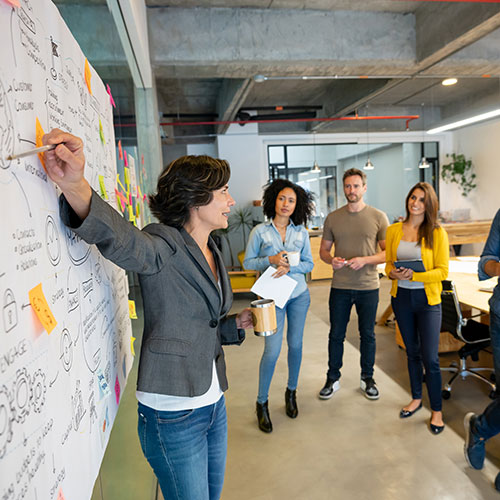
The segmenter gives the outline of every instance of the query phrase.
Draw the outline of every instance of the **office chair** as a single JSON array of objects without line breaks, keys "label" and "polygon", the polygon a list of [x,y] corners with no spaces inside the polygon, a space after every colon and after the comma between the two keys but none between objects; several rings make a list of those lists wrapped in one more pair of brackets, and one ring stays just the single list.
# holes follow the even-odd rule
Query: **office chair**
[{"label": "office chair", "polygon": [[443,399],[449,399],[451,396],[452,385],[459,375],[464,381],[467,377],[472,376],[488,384],[491,389],[490,396],[493,399],[495,395],[495,384],[479,372],[486,371],[494,374],[494,368],[478,367],[471,367],[467,366],[467,358],[470,356],[473,361],[478,361],[478,353],[486,348],[490,346],[490,337],[489,326],[478,322],[472,319],[467,319],[463,318],[454,283],[448,280],[442,281],[443,289],[441,296],[442,300],[442,320],[441,331],[448,331],[456,338],[465,344],[460,348],[458,352],[460,359],[460,367],[454,362],[448,367],[441,367],[441,371],[450,372],[454,374],[444,386],[442,393]]}]

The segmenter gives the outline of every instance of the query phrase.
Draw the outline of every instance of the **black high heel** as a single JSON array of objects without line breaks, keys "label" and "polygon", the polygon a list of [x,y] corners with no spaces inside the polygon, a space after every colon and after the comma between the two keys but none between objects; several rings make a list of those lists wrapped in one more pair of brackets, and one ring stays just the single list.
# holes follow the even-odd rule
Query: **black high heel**
[{"label": "black high heel", "polygon": [[287,416],[293,419],[297,417],[298,413],[298,410],[296,398],[296,390],[291,390],[287,388],[285,393],[285,397],[286,411]]},{"label": "black high heel", "polygon": [[266,403],[261,404],[257,402],[256,405],[256,409],[258,421],[258,425],[260,430],[266,433],[271,433],[273,429],[268,408],[268,401],[264,402]]}]

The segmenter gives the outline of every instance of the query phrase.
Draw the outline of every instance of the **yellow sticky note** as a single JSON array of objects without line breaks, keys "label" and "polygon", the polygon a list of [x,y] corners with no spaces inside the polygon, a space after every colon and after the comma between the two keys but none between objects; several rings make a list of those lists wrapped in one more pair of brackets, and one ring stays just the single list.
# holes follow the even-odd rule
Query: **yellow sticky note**
[{"label": "yellow sticky note", "polygon": [[50,309],[43,292],[41,283],[29,291],[29,299],[32,306],[40,321],[46,330],[49,335],[57,324],[57,323]]},{"label": "yellow sticky note", "polygon": [[[127,188],[130,184],[130,179],[129,168],[125,167],[124,169],[124,173],[125,183],[127,186]],[[128,192],[128,189],[127,190]]]},{"label": "yellow sticky note", "polygon": [[[40,147],[43,146],[42,138],[45,133],[42,127],[38,118],[36,116],[36,147]],[[45,171],[47,171],[46,170],[43,153],[38,153],[38,157]]]},{"label": "yellow sticky note", "polygon": [[118,184],[119,184],[123,191],[127,191],[126,190],[122,183],[121,182],[119,175],[118,173],[117,175],[117,179],[116,177],[117,183]]},{"label": "yellow sticky note", "polygon": [[128,205],[129,217],[129,221],[131,222],[135,222],[135,217],[133,207],[130,205]]},{"label": "yellow sticky note", "polygon": [[138,202],[137,201],[136,208],[136,218],[139,218],[140,214],[140,207]]},{"label": "yellow sticky note", "polygon": [[89,64],[87,59],[85,59],[84,72],[85,81],[88,88],[90,94],[92,95],[91,85],[91,81],[92,75],[91,73]]},{"label": "yellow sticky note", "polygon": [[134,343],[136,339],[135,337],[131,336],[130,341],[130,349],[133,356],[135,357],[135,354]]},{"label": "yellow sticky note", "polygon": [[99,175],[99,183],[100,187],[101,195],[105,200],[108,200],[109,198],[105,187],[104,178],[102,175]]},{"label": "yellow sticky note", "polygon": [[129,306],[129,315],[131,319],[137,319],[137,317],[135,305],[135,301],[133,300],[128,300]]},{"label": "yellow sticky note", "polygon": [[99,117],[99,133],[102,144],[105,145],[106,142],[105,141],[104,133],[102,123]]}]

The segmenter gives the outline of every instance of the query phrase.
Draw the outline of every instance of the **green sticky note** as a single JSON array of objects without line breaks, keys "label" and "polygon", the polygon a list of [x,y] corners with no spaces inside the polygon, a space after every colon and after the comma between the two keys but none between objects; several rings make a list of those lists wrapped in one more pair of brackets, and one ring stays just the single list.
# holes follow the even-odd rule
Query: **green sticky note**
[{"label": "green sticky note", "polygon": [[99,132],[101,141],[104,145],[106,143],[105,141],[103,128],[102,125],[100,118],[99,121]]},{"label": "green sticky note", "polygon": [[102,175],[99,175],[99,183],[101,194],[101,195],[105,200],[109,200],[108,195],[105,187],[104,178]]}]

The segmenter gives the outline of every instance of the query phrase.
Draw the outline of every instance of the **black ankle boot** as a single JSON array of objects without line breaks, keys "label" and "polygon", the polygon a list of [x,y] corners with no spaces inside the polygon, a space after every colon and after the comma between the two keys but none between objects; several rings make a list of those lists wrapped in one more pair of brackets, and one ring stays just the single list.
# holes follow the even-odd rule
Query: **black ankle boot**
[{"label": "black ankle boot", "polygon": [[296,390],[291,390],[287,388],[285,393],[286,413],[290,418],[296,418],[298,414],[298,410],[296,398]]},{"label": "black ankle boot", "polygon": [[257,416],[258,420],[258,425],[260,430],[266,433],[271,433],[273,429],[272,426],[272,421],[271,423],[268,407],[268,400],[264,404],[256,403]]}]

